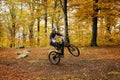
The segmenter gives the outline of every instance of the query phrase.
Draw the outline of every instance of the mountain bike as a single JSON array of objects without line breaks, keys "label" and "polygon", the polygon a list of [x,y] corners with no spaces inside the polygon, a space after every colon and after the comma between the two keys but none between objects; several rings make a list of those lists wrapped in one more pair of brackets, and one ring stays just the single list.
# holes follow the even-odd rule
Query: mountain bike
[{"label": "mountain bike", "polygon": [[[61,38],[61,43],[60,41],[61,48],[62,49],[60,49],[62,54],[64,54],[64,47],[67,47],[68,50],[70,54],[71,54],[76,57],[78,57],[80,55],[80,51],[79,48],[69,43],[66,44],[64,38]],[[55,50],[51,51],[50,51],[48,55],[48,58],[50,63],[55,65],[60,63],[61,57],[60,53],[59,53]]]}]

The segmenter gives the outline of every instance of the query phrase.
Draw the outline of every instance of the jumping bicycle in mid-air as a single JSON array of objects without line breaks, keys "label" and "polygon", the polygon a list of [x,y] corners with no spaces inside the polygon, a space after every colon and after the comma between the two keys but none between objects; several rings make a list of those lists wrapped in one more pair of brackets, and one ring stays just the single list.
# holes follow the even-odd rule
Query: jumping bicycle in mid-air
[{"label": "jumping bicycle in mid-air", "polygon": [[[60,47],[61,53],[62,54],[64,54],[64,47],[67,47],[68,50],[70,54],[71,54],[76,57],[78,57],[80,55],[80,51],[79,48],[69,43],[66,44],[64,38],[62,36],[60,44],[61,48]],[[55,50],[51,51],[50,51],[48,55],[49,62],[52,64],[56,64],[55,65],[60,63],[61,58],[63,58],[63,56],[61,57],[60,53],[59,53]]]}]

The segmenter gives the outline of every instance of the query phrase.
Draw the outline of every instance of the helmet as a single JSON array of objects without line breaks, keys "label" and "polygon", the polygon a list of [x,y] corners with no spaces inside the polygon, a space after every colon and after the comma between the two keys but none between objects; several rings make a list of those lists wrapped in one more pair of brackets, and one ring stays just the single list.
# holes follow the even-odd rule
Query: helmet
[{"label": "helmet", "polygon": [[53,28],[52,31],[56,32],[58,30],[55,28]]}]

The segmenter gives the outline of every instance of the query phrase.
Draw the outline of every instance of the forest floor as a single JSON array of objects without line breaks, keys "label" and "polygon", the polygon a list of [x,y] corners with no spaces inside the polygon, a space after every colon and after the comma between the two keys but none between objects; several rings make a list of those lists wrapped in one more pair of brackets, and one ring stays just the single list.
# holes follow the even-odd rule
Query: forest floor
[{"label": "forest floor", "polygon": [[53,49],[48,47],[46,48],[28,48],[26,49],[31,50],[31,52],[28,57],[21,59],[16,59],[17,55],[16,53],[23,50],[27,50],[25,49],[6,48],[0,48],[0,80],[120,80],[120,47],[92,47],[94,48],[88,47],[80,48],[81,52],[80,56],[79,57],[75,57],[68,53],[67,49],[65,49],[65,54],[60,63],[61,64],[55,65],[53,65],[49,63],[48,58],[48,52]]}]

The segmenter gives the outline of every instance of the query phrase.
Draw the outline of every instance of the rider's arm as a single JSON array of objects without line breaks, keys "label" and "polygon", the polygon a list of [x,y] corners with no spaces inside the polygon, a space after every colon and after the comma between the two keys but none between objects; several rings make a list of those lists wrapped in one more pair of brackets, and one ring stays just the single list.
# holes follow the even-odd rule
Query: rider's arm
[{"label": "rider's arm", "polygon": [[53,39],[51,39],[54,44],[56,42],[56,40],[52,38]]},{"label": "rider's arm", "polygon": [[59,36],[63,36],[63,35],[57,32],[56,34]]},{"label": "rider's arm", "polygon": [[52,32],[50,35],[50,42],[55,43],[56,41],[54,38],[54,34]]}]

